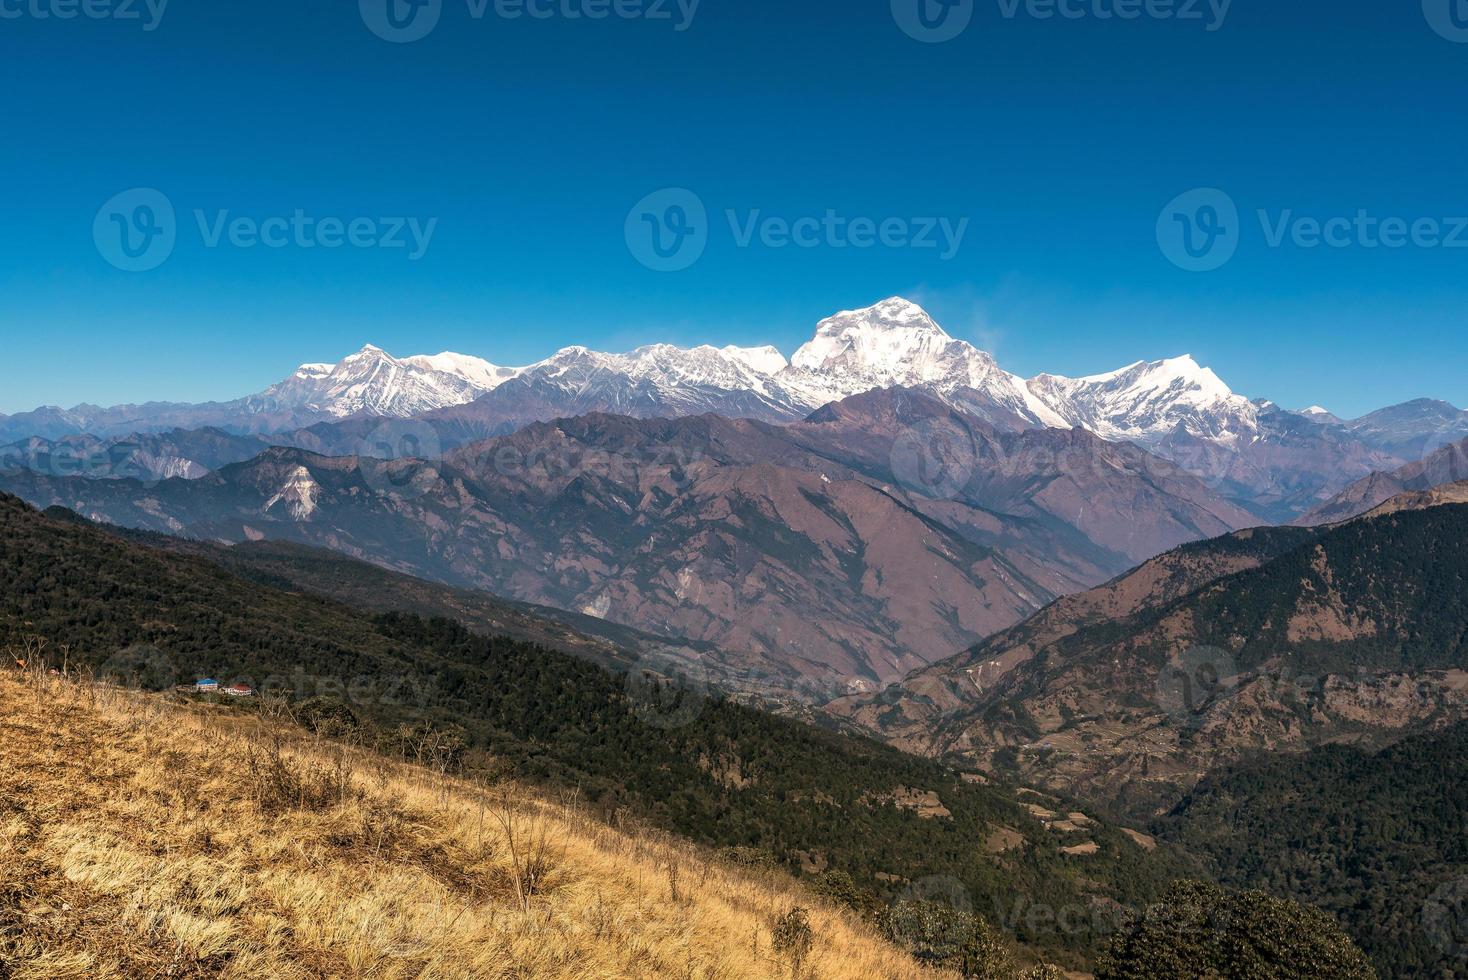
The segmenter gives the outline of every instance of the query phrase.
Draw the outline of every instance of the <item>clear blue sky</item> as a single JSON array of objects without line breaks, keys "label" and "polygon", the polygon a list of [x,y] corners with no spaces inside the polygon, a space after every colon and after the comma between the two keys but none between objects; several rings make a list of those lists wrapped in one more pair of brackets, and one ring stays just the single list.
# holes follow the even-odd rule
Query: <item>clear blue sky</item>
[{"label": "clear blue sky", "polygon": [[[230,397],[260,389],[303,361],[334,360],[370,342],[401,354],[451,349],[514,365],[572,343],[617,350],[648,342],[775,343],[789,354],[827,313],[902,293],[924,302],[951,332],[992,350],[1014,372],[1094,373],[1138,359],[1192,352],[1243,393],[1352,414],[1420,395],[1468,403],[1468,249],[1270,248],[1254,212],[1444,219],[1468,214],[1468,47],[1435,34],[1417,0],[1235,0],[1219,31],[1194,21],[1004,18],[1000,0],[977,0],[971,26],[947,44],[919,44],[897,28],[889,0],[703,0],[688,31],[653,20],[472,19],[467,0],[445,0],[438,28],[417,43],[389,44],[368,31],[355,2],[172,0],[154,31],[135,21],[36,18],[58,0],[0,0],[0,63],[4,89],[0,258],[0,413],[59,403]],[[262,219],[276,215],[438,219],[429,250],[415,263],[401,250],[204,247],[192,211]],[[969,218],[962,249],[947,262],[933,249],[739,248],[722,215],[726,209],[783,217]],[[655,273],[633,259],[623,229],[634,202],[665,186],[693,189],[711,211],[712,235],[702,260],[683,272]],[[153,272],[125,273],[102,261],[92,237],[99,206],[134,186],[161,189],[178,210],[178,242],[169,260]],[[1225,188],[1244,215],[1238,254],[1218,272],[1184,272],[1157,245],[1158,214],[1175,196],[1197,187]]]}]

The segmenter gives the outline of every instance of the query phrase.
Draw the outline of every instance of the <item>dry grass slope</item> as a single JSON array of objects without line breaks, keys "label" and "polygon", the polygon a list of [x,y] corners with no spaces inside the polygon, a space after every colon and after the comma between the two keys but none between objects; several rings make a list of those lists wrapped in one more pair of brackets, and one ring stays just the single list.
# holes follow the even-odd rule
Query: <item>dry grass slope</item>
[{"label": "dry grass slope", "polygon": [[788,878],[736,869],[691,846],[590,820],[572,801],[551,801],[512,786],[485,787],[312,739],[301,731],[254,717],[35,674],[0,672],[0,979],[162,977],[681,978],[792,977],[793,964],[771,946],[776,919],[794,906],[807,906],[814,940],[798,975],[815,979],[933,978],[853,919],[812,899]]}]

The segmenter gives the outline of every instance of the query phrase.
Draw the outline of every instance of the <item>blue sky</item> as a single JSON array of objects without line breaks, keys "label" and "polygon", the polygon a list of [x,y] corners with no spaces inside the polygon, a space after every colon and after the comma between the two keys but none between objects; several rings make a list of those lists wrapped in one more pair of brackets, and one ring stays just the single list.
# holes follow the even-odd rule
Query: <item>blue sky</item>
[{"label": "blue sky", "polygon": [[[1468,404],[1468,247],[1367,247],[1354,217],[1440,222],[1440,241],[1468,211],[1462,175],[1468,152],[1468,46],[1436,31],[1418,1],[1234,0],[1220,27],[1204,1],[1201,20],[1101,18],[1118,0],[1069,0],[1084,17],[1042,19],[1043,0],[973,0],[969,27],[946,43],[920,43],[900,30],[890,0],[702,0],[689,25],[669,0],[670,17],[567,18],[598,0],[556,0],[551,18],[471,16],[470,0],[444,0],[437,27],[423,39],[395,45],[373,34],[355,2],[171,0],[152,30],[145,0],[130,7],[142,20],[40,17],[67,0],[0,0],[0,79],[6,93],[0,175],[7,232],[0,239],[0,413],[49,404],[230,397],[263,388],[302,361],[334,360],[370,342],[401,354],[451,349],[514,365],[572,343],[617,350],[648,342],[774,343],[790,353],[824,315],[900,293],[923,302],[953,334],[989,348],[1015,373],[1096,373],[1136,360],[1191,352],[1243,393],[1352,414],[1421,395]],[[840,248],[823,232],[814,247],[742,245],[725,212],[741,227],[758,218],[867,220],[918,233],[927,218],[969,222],[957,252],[891,245]],[[100,207],[131,188],[158,189],[175,210],[176,244],[158,269],[128,273],[106,262],[93,235]],[[689,269],[661,273],[639,263],[625,233],[634,204],[662,188],[688,188],[708,211],[705,251]],[[406,217],[433,228],[421,258],[405,247],[246,247],[207,240],[222,214],[258,223],[299,213],[310,220],[362,221],[360,241],[374,241]],[[1158,245],[1165,205],[1194,188],[1221,188],[1238,209],[1236,255],[1214,272],[1185,272]],[[1343,247],[1315,246],[1294,219],[1353,219]],[[1287,230],[1277,247],[1255,212]]]}]

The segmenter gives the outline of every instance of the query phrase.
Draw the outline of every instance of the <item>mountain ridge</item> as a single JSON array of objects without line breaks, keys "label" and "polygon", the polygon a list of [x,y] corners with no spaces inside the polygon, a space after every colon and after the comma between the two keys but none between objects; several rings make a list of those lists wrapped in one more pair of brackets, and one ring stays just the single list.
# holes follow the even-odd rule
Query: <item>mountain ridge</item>
[{"label": "mountain ridge", "polygon": [[[991,354],[947,334],[921,306],[894,296],[865,309],[843,311],[819,322],[813,336],[788,359],[776,348],[643,346],[625,354],[608,354],[573,345],[525,367],[501,367],[473,356],[448,353],[397,358],[370,344],[336,364],[304,364],[285,380],[259,393],[232,402],[48,409],[0,419],[0,441],[35,438],[66,440],[85,432],[102,438],[139,440],[151,431],[210,426],[331,455],[424,456],[511,433],[525,425],[601,412],[643,418],[685,417],[708,413],[780,424],[802,421],[828,405],[861,393],[898,387],[919,390],[998,427],[1011,430],[1082,428],[1112,442],[1130,442],[1181,466],[1266,523],[1285,523],[1323,504],[1353,481],[1401,466],[1450,439],[1468,438],[1468,413],[1426,398],[1345,423],[1324,410],[1293,412],[1236,394],[1214,372],[1187,355],[1130,364],[1114,371],[1075,378],[1043,374],[1027,380],[1005,371]],[[201,475],[185,458],[173,467],[159,461],[152,475]]]},{"label": "mountain ridge", "polygon": [[1250,519],[1187,473],[1130,445],[1108,443],[1083,430],[1006,430],[964,413],[925,393],[891,389],[851,397],[804,422],[780,426],[710,414],[669,420],[596,415],[540,423],[427,460],[321,456],[300,448],[277,447],[197,480],[132,481],[55,478],[27,469],[0,472],[0,485],[39,506],[58,505],[116,525],[229,542],[277,538],[331,548],[408,574],[600,617],[653,633],[711,643],[757,663],[773,655],[826,692],[870,688],[1010,625],[1055,597],[1100,582],[1176,544],[1226,532]]},{"label": "mountain ridge", "polygon": [[1468,518],[1459,494],[1399,499],[1400,506],[1330,527],[1253,529],[1185,546],[1091,592],[1063,598],[1028,620],[955,657],[929,665],[883,693],[834,701],[829,710],[902,747],[1006,769],[1058,791],[1109,799],[1122,810],[1142,817],[1169,804],[1207,771],[1256,750],[1291,751],[1330,741],[1355,741],[1368,747],[1468,716],[1468,609],[1463,603],[1465,569],[1455,550]]}]

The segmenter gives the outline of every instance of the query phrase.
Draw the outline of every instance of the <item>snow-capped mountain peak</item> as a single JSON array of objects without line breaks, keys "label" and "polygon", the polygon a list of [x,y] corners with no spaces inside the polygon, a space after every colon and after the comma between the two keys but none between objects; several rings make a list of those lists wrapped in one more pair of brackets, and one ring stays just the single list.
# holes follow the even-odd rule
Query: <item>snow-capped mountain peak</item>
[{"label": "snow-capped mountain peak", "polygon": [[815,337],[796,352],[789,368],[776,378],[801,399],[817,406],[877,388],[900,386],[926,389],[997,422],[1068,427],[1067,421],[1030,393],[1022,380],[1002,370],[992,355],[946,333],[920,305],[895,296],[866,309],[841,312],[817,325]]},{"label": "snow-capped mountain peak", "polygon": [[892,376],[907,375],[937,360],[954,341],[921,307],[902,298],[893,297],[866,309],[841,312],[819,323],[814,337],[797,351],[790,361],[795,368],[810,371],[840,371],[870,376]]},{"label": "snow-capped mountain peak", "polygon": [[1257,431],[1258,407],[1234,392],[1209,368],[1200,365],[1190,354],[1157,361],[1140,361],[1112,372],[1075,379],[1052,375],[1039,375],[1027,384],[1034,394],[1070,422],[1111,440],[1146,442],[1164,437],[1180,427],[1193,435],[1230,444]]},{"label": "snow-capped mountain peak", "polygon": [[[574,345],[528,367],[501,367],[477,357],[449,352],[398,358],[371,343],[337,363],[304,363],[291,376],[258,395],[211,407],[203,416],[215,424],[251,429],[273,424],[298,425],[358,415],[406,418],[473,402],[493,393],[480,412],[485,432],[529,418],[609,411],[632,415],[683,415],[713,412],[779,421],[801,418],[834,401],[876,389],[903,387],[919,389],[1002,426],[1084,427],[1103,438],[1159,447],[1183,433],[1225,446],[1240,445],[1260,432],[1259,414],[1271,411],[1235,395],[1213,371],[1187,355],[1156,361],[1140,361],[1109,373],[1073,378],[1044,374],[1027,381],[1004,370],[992,355],[947,333],[919,304],[893,296],[867,308],[843,311],[820,322],[813,335],[789,360],[775,347],[649,345],[616,355]],[[1324,423],[1332,417],[1316,409],[1304,415]],[[238,416],[261,421],[232,422]]]},{"label": "snow-capped mountain peak", "polygon": [[435,355],[418,355],[404,359],[405,364],[435,372],[457,376],[483,391],[491,390],[508,380],[517,376],[522,369],[497,366],[481,358],[449,352],[445,352]]},{"label": "snow-capped mountain peak", "polygon": [[302,379],[320,379],[330,374],[337,365],[326,363],[317,364],[303,364],[296,371],[294,377]]},{"label": "snow-capped mountain peak", "polygon": [[744,364],[757,373],[767,375],[774,375],[789,366],[789,360],[775,347],[770,345],[756,348],[743,348],[735,346],[726,346],[719,351],[726,357]]},{"label": "snow-capped mountain peak", "polygon": [[401,360],[370,344],[336,364],[304,364],[289,378],[245,402],[253,412],[304,411],[338,419],[360,414],[407,418],[430,410],[465,403],[488,390],[480,379],[499,370],[488,363],[454,355],[440,355],[436,358],[417,357]]}]

